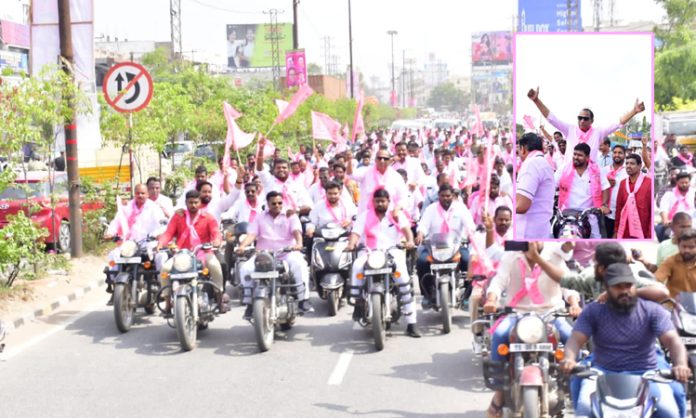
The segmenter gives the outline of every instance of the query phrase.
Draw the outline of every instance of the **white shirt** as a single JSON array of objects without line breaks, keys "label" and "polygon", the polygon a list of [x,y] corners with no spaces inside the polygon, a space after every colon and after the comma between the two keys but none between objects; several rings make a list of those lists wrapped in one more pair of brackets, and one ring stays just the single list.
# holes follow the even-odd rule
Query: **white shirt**
[{"label": "white shirt", "polygon": [[[309,187],[309,192],[310,198],[315,205],[321,204],[324,200],[326,196],[326,192],[323,186],[318,182]],[[345,186],[341,186],[341,194],[340,198],[342,202],[348,206],[352,206],[355,207],[350,191]]]},{"label": "white shirt", "polygon": [[308,230],[314,230],[323,226],[329,223],[340,223],[347,218],[349,220],[357,214],[357,209],[351,200],[350,205],[346,205],[342,200],[338,200],[338,207],[332,207],[330,210],[327,206],[327,202],[318,202],[312,209],[309,215],[310,223],[307,227]]},{"label": "white shirt", "polygon": [[138,242],[146,239],[148,235],[154,233],[160,226],[160,221],[167,219],[160,208],[152,201],[147,199],[140,214],[136,216],[134,224],[130,226],[125,225],[125,228],[119,228],[123,222],[127,222],[133,207],[133,201],[130,201],[127,205],[120,208],[124,216],[121,216],[117,213],[115,217],[111,222],[107,230],[107,235],[115,236],[127,229],[129,232],[129,236],[121,236],[122,239],[131,239]]},{"label": "white shirt", "polygon": [[504,168],[502,176],[497,173],[500,180],[500,192],[503,192],[509,196],[513,196],[513,186],[510,174]]},{"label": "white shirt", "polygon": [[[287,179],[285,184],[276,178],[276,177],[265,170],[256,172],[263,185],[264,195],[274,191],[282,193],[284,184],[287,188],[287,194],[290,199],[295,204],[295,208],[286,207],[284,206],[284,210],[291,209],[298,209],[304,206],[311,208],[313,205],[312,201],[309,196],[308,192],[304,185],[298,182],[293,182]],[[262,197],[265,201],[265,196]]]},{"label": "white shirt", "polygon": [[[591,182],[590,169],[588,167],[581,176],[578,174],[577,169],[573,169],[574,175],[566,206],[568,208],[583,210],[593,207],[593,204],[591,190]],[[555,179],[556,187],[559,187],[560,181],[565,171],[566,167],[565,166],[555,172]],[[603,191],[611,187],[605,175],[602,174],[600,169],[601,189]]]},{"label": "white shirt", "polygon": [[256,203],[253,207],[247,201],[246,197],[241,199],[237,199],[230,209],[229,209],[222,214],[222,217],[234,219],[238,222],[250,222],[250,218],[252,211],[252,209],[256,209],[256,216],[259,216],[264,210],[263,200],[258,197],[257,196]]},{"label": "white shirt", "polygon": [[[401,235],[399,231],[403,228],[411,228],[404,216],[400,216],[397,224],[392,223],[387,213],[375,228],[374,226],[375,232],[377,238],[376,249],[382,250],[386,250],[399,244]],[[365,244],[365,230],[368,211],[363,211],[358,216],[351,232],[360,236],[359,243]]]},{"label": "white shirt", "polygon": [[[660,202],[659,208],[661,213],[669,214],[673,206],[677,201],[672,188],[665,193],[662,198]],[[694,203],[696,192],[694,188],[690,187],[688,191],[687,190],[686,201],[687,206],[686,209],[682,203],[675,213],[680,212],[685,212],[693,216],[695,209]]]},{"label": "white shirt", "polygon": [[[609,205],[611,212],[606,216],[611,219],[615,219],[617,198],[618,195],[620,183],[623,179],[628,178],[624,165],[616,173],[615,181],[615,185],[611,191],[610,205]],[[613,169],[613,165],[614,164],[601,168],[601,174],[602,178],[607,178],[608,182],[608,175]]]},{"label": "white shirt", "polygon": [[[474,233],[473,238],[479,249],[485,248],[486,255],[494,262],[499,262],[505,253],[503,244],[499,243],[496,239],[500,239],[503,242],[513,240],[513,229],[511,225],[502,237],[494,230],[496,241],[489,247],[486,247],[486,232],[478,232]],[[474,252],[474,246],[470,247],[470,251]]]},{"label": "white shirt", "polygon": [[213,198],[205,208],[201,207],[201,210],[209,213],[215,217],[218,223],[221,221],[221,217],[223,213],[230,209],[237,199],[238,193],[236,194],[231,193],[217,198]]},{"label": "white shirt", "polygon": [[[374,165],[358,168],[353,171],[353,178],[359,184],[360,194],[360,199],[358,203],[358,212],[361,213],[367,210],[368,202],[372,200],[374,192],[377,188],[377,183],[375,182]],[[408,193],[408,189],[401,176],[393,168],[389,167],[382,176],[383,185],[390,195],[390,201],[392,205],[399,204],[401,200],[405,198]]]},{"label": "white shirt", "polygon": [[422,168],[420,161],[416,158],[411,157],[407,156],[404,162],[397,161],[392,164],[392,168],[396,170],[401,169],[405,169],[407,173],[408,182],[409,184],[422,185],[426,176]]},{"label": "white shirt", "polygon": [[[454,200],[447,211],[443,212],[448,220],[449,231],[457,234],[459,240],[464,237],[468,237],[470,233],[474,232],[476,228],[471,214],[468,208],[460,201]],[[435,202],[427,207],[423,213],[417,228],[417,232],[423,234],[426,238],[440,232],[442,225],[445,221],[440,211],[441,206],[439,202]]]},{"label": "white shirt", "polygon": [[172,200],[168,197],[160,193],[157,199],[153,201],[161,210],[166,218],[170,218],[173,215],[174,211]]},{"label": "white shirt", "polygon": [[[195,190],[197,182],[195,179],[187,183],[182,193],[176,202],[176,208],[186,208],[186,201],[185,196],[188,191]],[[221,189],[211,182],[209,178],[205,181],[207,181],[213,185],[212,192],[213,199],[214,199],[220,196]]]},{"label": "white shirt", "polygon": [[[579,143],[578,139],[581,132],[576,122],[571,124],[560,120],[553,113],[549,113],[547,119],[549,123],[561,132],[564,136],[566,140],[566,151],[565,156],[566,160],[571,161],[575,146]],[[602,127],[592,126],[592,132],[587,142],[591,149],[590,158],[599,164],[599,145],[603,139],[610,134],[623,127],[624,125],[620,123],[615,123]]]}]

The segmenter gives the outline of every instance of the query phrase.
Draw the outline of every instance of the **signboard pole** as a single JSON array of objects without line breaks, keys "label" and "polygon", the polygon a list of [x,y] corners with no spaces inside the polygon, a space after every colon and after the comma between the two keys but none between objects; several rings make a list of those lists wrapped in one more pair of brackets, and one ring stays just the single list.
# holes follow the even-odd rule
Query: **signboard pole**
[{"label": "signboard pole", "polygon": [[132,118],[133,113],[131,111],[128,115],[128,127],[129,149],[129,158],[130,170],[129,168],[130,174],[130,188],[131,200],[134,195],[134,173],[133,154],[132,139],[133,117]]},{"label": "signboard pole", "polygon": [[[69,190],[69,211],[70,249],[71,257],[79,257],[83,256],[82,239],[82,218],[80,204],[80,183],[78,165],[76,115],[74,105],[70,103],[71,109],[70,116],[66,117],[64,128],[66,151],[66,168],[68,176]],[[70,6],[70,0],[58,0],[59,30],[61,56],[63,60],[62,65],[63,71],[74,80],[74,75],[71,68],[74,61],[72,40]],[[62,99],[72,103],[72,96],[64,94]]]}]

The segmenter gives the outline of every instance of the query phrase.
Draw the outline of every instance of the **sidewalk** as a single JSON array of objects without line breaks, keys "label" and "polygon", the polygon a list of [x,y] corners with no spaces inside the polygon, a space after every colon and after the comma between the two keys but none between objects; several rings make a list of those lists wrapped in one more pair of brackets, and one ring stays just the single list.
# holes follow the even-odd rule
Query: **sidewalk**
[{"label": "sidewalk", "polygon": [[[90,255],[71,261],[72,267],[70,273],[60,272],[52,272],[42,279],[30,281],[16,280],[14,287],[19,288],[26,286],[27,291],[19,294],[13,298],[0,300],[0,320],[4,321],[9,331],[25,326],[40,317],[47,316],[68,303],[80,299],[88,292],[97,291],[103,292],[105,278],[103,271],[105,264],[105,257]],[[104,304],[108,300],[108,296],[104,292]]]}]

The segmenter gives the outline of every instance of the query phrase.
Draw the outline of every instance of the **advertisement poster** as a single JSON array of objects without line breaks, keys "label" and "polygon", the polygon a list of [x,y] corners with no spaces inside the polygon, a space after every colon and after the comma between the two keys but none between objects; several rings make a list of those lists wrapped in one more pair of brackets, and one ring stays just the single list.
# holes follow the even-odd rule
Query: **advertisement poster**
[{"label": "advertisement poster", "polygon": [[512,35],[510,32],[503,31],[499,32],[481,32],[472,34],[472,65],[477,66],[496,64],[508,64],[512,62]]},{"label": "advertisement poster", "polygon": [[305,54],[304,48],[300,50],[291,50],[286,52],[285,62],[286,72],[286,87],[295,87],[307,83],[307,72]]},{"label": "advertisement poster", "polygon": [[227,25],[227,47],[228,67],[232,69],[243,68],[249,68],[272,67],[272,41],[275,35],[279,40],[279,50],[284,51],[292,49],[292,24],[288,23],[278,23],[278,34],[273,33],[273,27],[269,24],[251,24]]}]

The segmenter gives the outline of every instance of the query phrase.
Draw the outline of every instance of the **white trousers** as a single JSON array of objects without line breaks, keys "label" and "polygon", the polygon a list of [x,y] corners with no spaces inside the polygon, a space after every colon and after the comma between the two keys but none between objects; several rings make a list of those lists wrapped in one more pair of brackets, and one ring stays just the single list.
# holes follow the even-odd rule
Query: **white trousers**
[{"label": "white trousers", "polygon": [[[278,259],[287,261],[291,276],[294,278],[295,282],[298,286],[298,296],[299,300],[305,300],[309,299],[309,288],[308,284],[309,278],[309,268],[301,252],[293,251],[282,256]],[[243,304],[251,304],[251,294],[252,290],[255,286],[255,281],[250,278],[251,273],[255,271],[255,255],[240,266],[241,282],[244,288]]]}]

